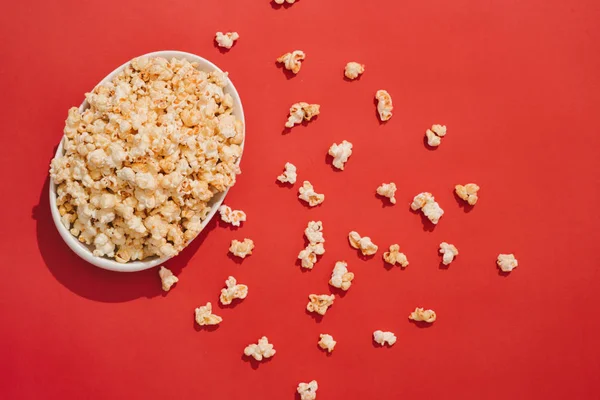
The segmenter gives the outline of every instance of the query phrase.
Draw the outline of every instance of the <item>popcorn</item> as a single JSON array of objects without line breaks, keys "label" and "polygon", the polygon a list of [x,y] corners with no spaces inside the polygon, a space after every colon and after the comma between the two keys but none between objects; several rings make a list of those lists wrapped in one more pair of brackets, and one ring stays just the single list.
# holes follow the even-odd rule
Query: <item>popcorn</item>
[{"label": "popcorn", "polygon": [[347,79],[356,79],[360,74],[361,76],[364,72],[365,68],[364,64],[360,64],[356,62],[349,62],[345,67],[345,71],[344,73]]},{"label": "popcorn", "polygon": [[393,108],[392,101],[391,97],[387,91],[383,90],[377,90],[375,97],[378,101],[377,109],[379,113],[380,120],[385,121],[389,120],[392,116],[392,112]]},{"label": "popcorn", "polygon": [[229,276],[225,283],[227,288],[221,290],[220,300],[221,304],[226,305],[231,304],[234,299],[246,299],[248,292],[248,286],[241,284],[237,284],[236,278]]},{"label": "popcorn", "polygon": [[316,193],[312,184],[308,181],[304,181],[302,187],[299,188],[299,195],[298,197],[302,200],[306,202],[312,207],[316,206],[322,203],[325,199],[325,195]]},{"label": "popcorn", "polygon": [[433,125],[431,129],[426,129],[426,136],[428,141],[428,145],[432,147],[438,147],[441,143],[441,137],[446,136],[446,126],[440,125]]},{"label": "popcorn", "polygon": [[518,262],[516,258],[515,258],[513,254],[500,254],[497,259],[497,264],[500,269],[504,272],[511,272],[512,270],[518,266]]},{"label": "popcorn", "polygon": [[405,254],[400,252],[399,253],[400,248],[398,244],[394,244],[390,246],[389,251],[383,254],[383,259],[388,263],[392,265],[399,264],[403,268],[408,267],[409,263]]},{"label": "popcorn", "polygon": [[234,239],[231,243],[229,250],[233,255],[241,258],[245,258],[246,256],[251,255],[253,250],[255,246],[253,240],[245,238],[243,242]]},{"label": "popcorn", "polygon": [[416,308],[415,311],[410,314],[408,318],[414,321],[419,322],[424,321],[422,322],[433,323],[436,319],[436,313],[432,310],[425,310],[422,308]]},{"label": "popcorn", "polygon": [[329,284],[334,287],[339,288],[345,291],[348,290],[354,277],[354,273],[348,272],[347,265],[346,261],[339,261],[335,264]]},{"label": "popcorn", "polygon": [[352,153],[353,144],[345,140],[340,144],[333,143],[330,148],[328,154],[333,157],[333,164],[337,169],[344,170],[345,164]]},{"label": "popcorn", "polygon": [[471,183],[464,186],[462,185],[456,185],[455,190],[456,194],[463,200],[467,202],[470,206],[475,205],[478,200],[478,196],[477,193],[480,188],[477,184]]},{"label": "popcorn", "polygon": [[321,221],[310,221],[307,226],[305,230],[305,235],[307,239],[311,244],[324,243],[325,241],[323,234],[323,226]]},{"label": "popcorn", "polygon": [[295,166],[291,163],[287,162],[285,165],[285,169],[284,173],[278,176],[277,179],[282,183],[286,183],[295,184],[297,177],[297,170]]},{"label": "popcorn", "polygon": [[300,102],[292,105],[289,112],[289,116],[287,121],[285,125],[286,128],[292,128],[294,125],[299,124],[304,120],[309,121],[320,113],[320,104],[309,104],[305,102]]},{"label": "popcorn", "polygon": [[239,39],[239,34],[236,32],[228,32],[224,35],[221,31],[216,33],[216,37],[215,39],[219,47],[230,49],[233,45],[236,40]]},{"label": "popcorn", "polygon": [[312,269],[317,261],[317,255],[322,255],[325,251],[324,247],[322,243],[316,244],[310,244],[303,250],[299,253],[298,258],[302,261],[301,264],[302,267],[308,269]]},{"label": "popcorn", "polygon": [[286,53],[276,59],[278,63],[283,63],[285,68],[291,71],[295,74],[297,74],[301,68],[301,63],[305,58],[305,53],[300,50],[296,50],[291,53]]},{"label": "popcorn", "polygon": [[455,256],[459,254],[459,253],[457,249],[454,245],[446,243],[447,242],[441,242],[439,252],[443,255],[443,259],[442,261],[444,265],[449,265],[453,260]]},{"label": "popcorn", "polygon": [[317,313],[321,315],[325,315],[329,307],[333,304],[335,297],[334,295],[324,295],[309,294],[309,302],[306,308],[309,312],[313,312]]},{"label": "popcorn", "polygon": [[316,400],[316,392],[318,389],[318,384],[316,380],[312,380],[311,382],[307,383],[302,382],[298,384],[297,391],[301,400]]},{"label": "popcorn", "polygon": [[382,346],[383,346],[387,343],[390,347],[391,346],[395,343],[397,339],[394,333],[388,331],[384,332],[380,330],[377,330],[373,332],[373,337],[374,341]]},{"label": "popcorn", "polygon": [[195,319],[197,323],[201,326],[208,325],[217,325],[222,321],[222,317],[212,314],[212,306],[209,301],[205,306],[201,306],[195,309]]},{"label": "popcorn", "polygon": [[327,334],[320,334],[320,339],[318,343],[318,344],[322,349],[326,350],[330,353],[333,351],[335,346],[337,342],[335,341],[331,335]]},{"label": "popcorn", "polygon": [[176,283],[177,283],[179,279],[168,269],[162,266],[161,267],[159,271],[159,276],[161,280],[162,284],[162,290],[165,291],[169,291],[172,286]]},{"label": "popcorn", "polygon": [[225,205],[221,205],[219,209],[222,221],[229,223],[233,226],[239,227],[241,222],[246,221],[246,215],[243,211],[239,210],[233,210],[229,207]]},{"label": "popcorn", "polygon": [[264,357],[265,359],[273,356],[276,352],[272,344],[268,343],[268,337],[264,336],[258,340],[258,344],[251,344],[247,346],[244,350],[244,354],[249,357],[253,357],[256,361],[262,361]]},{"label": "popcorn", "polygon": [[373,243],[369,237],[361,237],[356,231],[351,231],[348,236],[350,244],[353,248],[358,249],[362,252],[363,255],[372,255],[376,253],[379,247]]},{"label": "popcorn", "polygon": [[395,193],[397,189],[396,184],[393,182],[389,183],[383,183],[377,188],[376,193],[381,196],[383,196],[389,198],[390,203],[395,204],[396,204]]},{"label": "popcorn", "polygon": [[423,213],[433,224],[437,224],[439,220],[444,213],[443,209],[439,205],[435,200],[432,194],[427,192],[423,192],[414,197],[413,201],[411,205],[411,209],[415,211],[421,209]]},{"label": "popcorn", "polygon": [[274,0],[275,3],[281,5],[285,2],[287,2],[289,4],[294,4],[296,0]]}]

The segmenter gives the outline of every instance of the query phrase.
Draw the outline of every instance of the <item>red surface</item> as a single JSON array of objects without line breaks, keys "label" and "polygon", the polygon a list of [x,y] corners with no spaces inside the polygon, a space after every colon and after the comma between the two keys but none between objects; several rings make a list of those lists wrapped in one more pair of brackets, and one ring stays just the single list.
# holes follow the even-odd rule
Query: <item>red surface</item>
[{"label": "red surface", "polygon": [[[600,136],[597,131],[600,58],[599,1],[493,0],[420,1],[300,0],[290,8],[274,9],[266,0],[137,2],[4,2],[0,20],[2,133],[0,137],[2,181],[0,247],[4,274],[0,282],[0,397],[31,399],[86,398],[91,399],[216,398],[293,399],[298,381],[319,380],[318,399],[409,399],[420,398],[501,399],[596,399],[600,397],[598,225]],[[247,142],[239,180],[226,202],[247,212],[249,221],[236,231],[212,222],[205,233],[168,265],[180,277],[179,285],[164,296],[155,270],[126,275],[99,270],[76,258],[58,236],[48,211],[48,165],[61,134],[68,108],[81,102],[84,94],[117,65],[137,55],[161,49],[177,49],[203,55],[229,71],[243,98],[247,119]],[[326,293],[333,263],[341,258],[347,260],[356,282],[319,323],[304,311],[308,293]],[[209,300],[214,304],[228,274],[249,285],[249,297],[232,308],[215,309],[225,320],[214,332],[194,327],[193,309]],[[408,269],[385,269],[379,252],[372,260],[361,260],[346,242],[350,229],[372,237],[381,249],[397,241],[411,260]],[[287,160],[297,164],[300,180],[308,179],[327,196],[323,206],[309,210],[296,199],[297,188],[281,188],[274,182]],[[309,220],[323,220],[327,251],[313,271],[301,271],[294,259],[304,244],[302,231]],[[446,211],[435,231],[424,230],[421,217],[408,211],[409,200],[420,191],[431,191]],[[299,100],[320,103],[323,111],[316,121],[281,135],[288,107]],[[278,350],[275,358],[255,368],[242,358],[243,347],[266,334]],[[327,147],[344,139],[354,142],[354,152],[344,172],[336,172],[326,161]],[[281,52],[302,48],[308,55],[299,75],[289,80],[274,62]],[[467,214],[452,193],[453,185],[473,181],[481,186],[480,203]],[[396,112],[389,124],[378,124],[372,95],[382,87],[392,94]],[[256,252],[240,265],[226,256],[230,239],[254,238]],[[408,323],[407,315],[416,305],[436,309],[439,320],[427,329]],[[423,144],[424,130],[434,122],[448,125],[448,134],[438,149],[430,152]],[[217,30],[238,30],[242,39],[225,55],[212,46]],[[440,269],[437,248],[441,240],[456,244],[461,253],[449,269]],[[398,205],[386,208],[373,192],[382,181],[396,181]],[[500,252],[515,252],[520,265],[508,278],[499,275],[494,262]],[[375,329],[394,330],[399,340],[393,348],[374,348],[370,336]],[[351,59],[367,64],[361,81],[343,81],[342,68]],[[331,333],[339,343],[331,357],[316,348],[319,333]]]}]

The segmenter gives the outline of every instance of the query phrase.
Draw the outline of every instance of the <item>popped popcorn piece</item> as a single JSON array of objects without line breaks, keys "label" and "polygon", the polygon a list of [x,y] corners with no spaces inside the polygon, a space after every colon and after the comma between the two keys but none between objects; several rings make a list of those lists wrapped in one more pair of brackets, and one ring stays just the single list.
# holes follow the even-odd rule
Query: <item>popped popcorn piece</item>
[{"label": "popped popcorn piece", "polygon": [[302,261],[301,264],[302,267],[308,269],[312,269],[317,261],[317,255],[323,255],[325,250],[322,242],[317,244],[310,244],[303,250],[299,253],[298,258]]},{"label": "popped popcorn piece", "polygon": [[243,242],[234,239],[231,243],[229,250],[232,254],[238,257],[243,258],[247,256],[252,254],[252,250],[253,250],[255,246],[253,240],[245,238]]},{"label": "popped popcorn piece", "polygon": [[377,90],[375,97],[378,101],[377,108],[379,115],[381,121],[385,121],[389,120],[392,116],[392,112],[393,108],[392,101],[390,94],[385,90]]},{"label": "popped popcorn piece", "polygon": [[426,136],[428,141],[428,145],[432,147],[438,147],[441,143],[441,137],[446,136],[446,126],[440,125],[433,125],[431,129],[426,129]]},{"label": "popped popcorn piece", "polygon": [[329,150],[328,154],[334,158],[332,163],[337,169],[344,170],[345,163],[347,162],[352,153],[353,144],[345,140],[339,144],[333,143]]},{"label": "popped popcorn piece", "polygon": [[360,74],[361,76],[364,72],[365,68],[364,64],[362,64],[355,62],[348,62],[345,67],[345,69],[344,73],[347,79],[356,79]]},{"label": "popped popcorn piece", "polygon": [[337,342],[335,341],[331,335],[327,334],[320,334],[320,339],[318,343],[318,344],[322,349],[326,350],[330,353],[333,351],[335,346]]},{"label": "popped popcorn piece", "polygon": [[348,272],[347,265],[346,261],[339,261],[335,264],[329,284],[334,287],[339,288],[345,291],[349,289],[354,278],[354,273]]},{"label": "popped popcorn piece", "polygon": [[297,391],[301,400],[315,400],[317,395],[315,394],[318,389],[318,384],[316,380],[312,380],[311,382],[307,383],[302,382],[298,384]]},{"label": "popped popcorn piece", "polygon": [[446,242],[441,242],[439,252],[443,255],[443,259],[442,261],[444,265],[449,265],[453,260],[455,256],[459,254],[458,250],[457,249],[453,244],[449,244]]},{"label": "popped popcorn piece", "polygon": [[382,346],[383,346],[387,343],[390,347],[391,346],[395,343],[397,339],[393,332],[377,330],[373,332],[373,337],[374,341]]},{"label": "popped popcorn piece", "polygon": [[366,236],[362,238],[356,231],[351,231],[348,236],[350,245],[354,248],[360,250],[363,255],[372,255],[376,253],[378,249],[378,246],[374,244],[371,240],[371,238]]},{"label": "popped popcorn piece", "polygon": [[273,356],[276,352],[272,344],[268,343],[268,337],[264,336],[259,339],[257,344],[251,344],[247,346],[244,350],[244,354],[249,357],[253,357],[255,360],[260,361],[264,359],[269,358]]},{"label": "popped popcorn piece", "polygon": [[172,286],[176,283],[178,282],[178,278],[168,269],[162,266],[161,267],[159,271],[159,276],[161,280],[162,284],[162,290],[165,291],[169,291]]},{"label": "popped popcorn piece", "polygon": [[323,234],[323,226],[321,221],[310,221],[307,226],[305,230],[305,236],[309,242],[311,244],[324,243],[325,241]]},{"label": "popped popcorn piece", "polygon": [[294,4],[296,0],[274,0],[275,3],[281,5],[285,2],[287,2],[289,4]]},{"label": "popped popcorn piece", "polygon": [[301,67],[301,63],[305,58],[306,56],[304,52],[300,50],[296,50],[292,52],[284,54],[277,59],[277,63],[283,63],[285,68],[291,71],[296,74],[300,71]]},{"label": "popped popcorn piece", "polygon": [[432,310],[425,310],[422,308],[416,308],[415,311],[410,314],[408,318],[411,320],[419,322],[421,321],[429,323],[433,323],[436,319],[436,313]]},{"label": "popped popcorn piece", "polygon": [[246,299],[248,292],[248,286],[241,284],[237,284],[236,280],[233,276],[229,276],[225,282],[226,288],[221,289],[220,301],[222,305],[227,305],[231,304],[234,299]]},{"label": "popped popcorn piece", "polygon": [[302,187],[299,188],[299,195],[298,197],[302,200],[306,202],[312,207],[316,206],[322,203],[325,199],[325,195],[316,193],[312,184],[308,181],[304,181]]},{"label": "popped popcorn piece", "polygon": [[297,178],[297,171],[296,166],[291,163],[287,162],[286,161],[285,167],[285,171],[280,175],[276,178],[282,183],[289,183],[293,185],[296,182]]},{"label": "popped popcorn piece", "polygon": [[289,112],[289,116],[287,121],[285,125],[286,128],[292,128],[294,125],[299,124],[304,120],[309,121],[320,113],[320,104],[311,104],[304,102],[300,102],[292,105]]},{"label": "popped popcorn piece", "polygon": [[221,32],[217,32],[216,35],[215,39],[219,47],[230,49],[233,45],[236,40],[239,39],[239,34],[236,32],[226,32],[228,33],[224,34]]},{"label": "popped popcorn piece", "polygon": [[223,222],[229,223],[233,226],[239,227],[241,222],[246,221],[246,215],[244,211],[238,210],[233,210],[229,207],[225,205],[221,205],[219,209],[220,215]]},{"label": "popped popcorn piece", "polygon": [[207,302],[205,306],[201,306],[195,309],[195,319],[197,323],[201,326],[208,325],[216,325],[222,322],[222,318],[219,316],[212,313],[212,306],[210,302]]},{"label": "popped popcorn piece", "polygon": [[515,268],[518,266],[518,262],[516,258],[515,258],[513,254],[499,254],[498,258],[497,259],[497,264],[502,271],[505,272],[510,272]]},{"label": "popped popcorn piece", "polygon": [[480,188],[477,184],[469,183],[464,186],[462,185],[456,185],[455,190],[456,194],[463,200],[467,202],[470,205],[475,205],[478,200],[478,196],[477,193]]},{"label": "popped popcorn piece", "polygon": [[435,200],[432,194],[427,192],[423,192],[414,197],[411,207],[414,211],[421,209],[423,213],[433,224],[437,224],[439,220],[444,213],[443,209],[439,205]]},{"label": "popped popcorn piece", "polygon": [[313,312],[317,313],[321,315],[325,315],[329,307],[333,304],[335,298],[334,294],[330,295],[321,294],[323,295],[309,294],[309,301],[306,308],[309,312]]},{"label": "popped popcorn piece", "polygon": [[389,183],[383,183],[377,188],[376,193],[381,196],[383,196],[389,198],[390,203],[395,204],[396,204],[395,193],[397,189],[396,184],[393,182]]},{"label": "popped popcorn piece", "polygon": [[399,264],[403,268],[408,267],[409,263],[405,254],[400,252],[400,248],[398,244],[394,244],[390,246],[389,251],[383,254],[383,259],[388,263],[392,265]]}]

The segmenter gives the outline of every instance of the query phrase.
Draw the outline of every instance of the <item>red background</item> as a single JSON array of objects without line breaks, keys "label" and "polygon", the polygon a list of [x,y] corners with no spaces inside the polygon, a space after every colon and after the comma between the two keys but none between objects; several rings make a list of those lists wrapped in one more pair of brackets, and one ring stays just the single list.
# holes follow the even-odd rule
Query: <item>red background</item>
[{"label": "red background", "polygon": [[[597,127],[600,102],[599,1],[489,0],[422,1],[300,0],[292,7],[274,8],[267,0],[131,2],[110,1],[4,2],[0,20],[2,137],[2,205],[0,304],[0,388],[3,398],[88,398],[93,399],[215,398],[293,399],[297,382],[318,379],[320,399],[460,398],[465,399],[588,399],[600,397],[598,225],[600,140]],[[177,286],[165,296],[155,269],[127,275],[100,270],[78,259],[61,240],[51,221],[48,202],[48,164],[61,137],[68,108],[81,103],[84,93],[118,65],[137,55],[163,49],[188,51],[206,57],[229,72],[242,97],[247,117],[247,140],[240,178],[225,202],[248,213],[248,221],[237,231],[214,221],[188,249],[167,264],[181,279]],[[352,289],[318,322],[304,311],[308,293],[326,293],[334,261],[345,259],[356,276]],[[215,331],[198,330],[194,324],[193,309],[209,300],[215,305],[228,274],[250,287],[248,298],[232,308],[215,309],[225,319]],[[287,160],[297,164],[300,181],[308,179],[327,197],[323,206],[309,210],[297,200],[297,188],[279,187],[274,181]],[[309,220],[323,220],[327,251],[312,271],[302,271],[294,259],[304,245],[303,230]],[[423,190],[432,192],[446,212],[433,232],[425,229],[421,217],[408,211],[412,197]],[[298,101],[321,103],[322,113],[316,121],[281,134],[289,106]],[[273,359],[256,367],[241,358],[244,347],[266,334],[278,350]],[[347,139],[355,146],[344,172],[335,172],[325,158],[329,145]],[[346,241],[350,229],[371,237],[381,250],[373,259],[361,260]],[[298,76],[290,79],[274,63],[279,54],[298,48],[308,55]],[[454,184],[474,181],[481,186],[480,201],[468,214],[453,195]],[[382,126],[376,117],[373,95],[381,87],[391,92],[395,108],[392,120]],[[231,238],[253,238],[256,252],[240,264],[226,256]],[[381,251],[397,242],[410,260],[409,268],[384,269]],[[437,310],[438,322],[425,329],[408,322],[407,314],[418,305]],[[242,37],[231,51],[224,55],[212,44],[215,31],[237,30]],[[424,147],[424,130],[435,123],[447,124],[449,132],[436,151]],[[388,208],[373,192],[384,180],[398,183],[398,205]],[[453,242],[461,252],[449,269],[439,268],[439,242]],[[515,254],[521,265],[507,277],[500,276],[494,262],[498,253]],[[374,348],[370,336],[375,329],[395,331],[399,341],[391,348]],[[367,65],[360,81],[344,81],[343,66],[352,59]],[[318,333],[331,333],[339,343],[330,357],[317,348]]]}]

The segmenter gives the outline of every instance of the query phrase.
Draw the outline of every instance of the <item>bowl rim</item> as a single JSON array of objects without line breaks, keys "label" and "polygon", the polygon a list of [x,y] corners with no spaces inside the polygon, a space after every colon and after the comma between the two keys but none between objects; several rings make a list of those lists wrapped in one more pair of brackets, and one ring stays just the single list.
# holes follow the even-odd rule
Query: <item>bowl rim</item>
[{"label": "bowl rim", "polygon": [[[104,257],[94,256],[91,250],[84,244],[80,242],[62,224],[56,201],[56,186],[50,177],[49,191],[50,209],[53,221],[60,235],[69,248],[82,259],[95,266],[103,269],[120,272],[134,272],[149,269],[162,264],[173,257],[154,257],[147,261],[134,261],[123,263]],[[174,50],[163,50],[144,54],[133,58],[146,57],[182,58],[192,62],[198,62],[200,70],[216,71],[223,72],[219,67],[212,62],[202,57],[192,53]],[[231,95],[234,101],[234,115],[243,122],[243,140],[241,146],[242,153],[235,164],[239,165],[242,157],[246,139],[246,127],[242,101],[240,96],[232,81],[228,78],[228,83],[224,90]],[[198,236],[212,219],[223,202],[230,188],[228,188],[223,192],[219,193],[220,198],[216,199],[208,215],[202,223]],[[131,58],[101,80],[93,89],[111,80],[131,63]],[[55,157],[63,154],[64,135],[63,135],[56,150]],[[83,112],[89,105],[85,98],[79,107],[79,111]],[[185,245],[187,247],[194,239]]]}]

